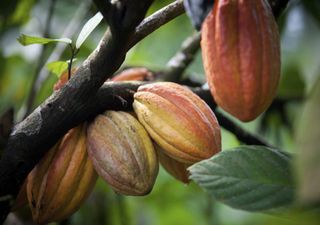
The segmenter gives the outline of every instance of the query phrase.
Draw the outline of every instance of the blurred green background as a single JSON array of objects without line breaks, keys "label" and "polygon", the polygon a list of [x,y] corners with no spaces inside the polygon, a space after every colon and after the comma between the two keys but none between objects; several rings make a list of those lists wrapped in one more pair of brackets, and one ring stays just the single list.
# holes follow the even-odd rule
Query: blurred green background
[{"label": "blurred green background", "polygon": [[[63,0],[1,0],[0,8],[0,113],[10,107],[15,107],[15,121],[21,120],[26,112],[27,106],[26,102],[36,75],[40,73],[39,91],[36,96],[32,109],[38,105],[51,94],[53,84],[58,78],[54,75],[49,73],[43,64],[56,60],[69,60],[71,51],[62,44],[42,46],[34,45],[23,47],[16,40],[21,33],[37,36],[47,36],[53,38],[67,37],[75,40],[85,22],[95,14],[96,10],[90,1]],[[86,202],[76,214],[60,224],[78,224],[150,225],[248,225],[273,224],[277,225],[296,224],[320,224],[320,222],[308,217],[297,217],[291,214],[284,217],[257,213],[250,213],[232,209],[217,202],[193,183],[187,186],[175,180],[161,169],[152,193],[145,197],[129,197],[117,196],[103,181],[99,180],[94,191]],[[278,96],[279,104],[276,104],[254,122],[244,124],[234,121],[248,130],[264,136],[270,142],[281,149],[294,152],[295,148],[294,141],[295,127],[299,118],[304,98],[308,96],[320,74],[320,0],[307,0],[303,1],[291,0],[291,3],[278,21],[281,35],[282,73]],[[128,53],[124,66],[144,66],[154,70],[162,70],[170,58],[178,51],[183,40],[190,35],[195,32],[187,16],[183,15],[154,32],[137,45]],[[77,57],[76,64],[81,63],[96,47],[106,28],[105,24],[100,24],[83,45]],[[200,51],[195,61],[184,74],[204,83],[204,75]],[[239,145],[237,139],[230,133],[223,129],[223,150]],[[171,2],[166,0],[156,0],[149,13],[153,12]],[[49,29],[47,29],[46,20],[49,10],[52,5],[52,17]]]}]

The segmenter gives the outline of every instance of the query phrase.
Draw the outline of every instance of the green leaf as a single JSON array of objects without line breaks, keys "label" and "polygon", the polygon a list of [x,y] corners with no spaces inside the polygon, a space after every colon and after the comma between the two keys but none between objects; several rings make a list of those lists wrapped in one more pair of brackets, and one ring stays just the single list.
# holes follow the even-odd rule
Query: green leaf
[{"label": "green leaf", "polygon": [[25,35],[26,34],[23,34],[17,39],[21,45],[25,46],[35,44],[46,44],[56,42],[60,42],[70,44],[72,43],[72,40],[68,38],[53,39],[47,38],[38,37]]},{"label": "green leaf", "polygon": [[211,194],[218,200],[234,208],[250,211],[260,211],[287,206],[293,201],[294,194],[293,183],[289,164],[290,160],[288,154],[277,150],[261,146],[241,146],[233,149],[223,151],[209,159],[199,162],[188,168],[191,174],[190,178]]},{"label": "green leaf", "polygon": [[63,72],[68,69],[68,63],[64,61],[54,61],[56,62],[51,62],[46,65],[47,69],[52,73],[58,76],[59,77],[62,73]]},{"label": "green leaf", "polygon": [[309,204],[320,203],[320,186],[319,188],[320,180],[320,130],[319,122],[320,108],[320,79],[318,79],[309,97],[306,102],[301,115],[299,124],[296,131],[296,146],[299,157],[296,158],[296,166],[298,186],[298,199],[301,203],[305,204]]},{"label": "green leaf", "polygon": [[95,28],[96,28],[103,18],[102,14],[99,11],[98,13],[97,13],[90,19],[89,19],[83,27],[77,39],[76,44],[76,48],[79,49],[83,43]]}]

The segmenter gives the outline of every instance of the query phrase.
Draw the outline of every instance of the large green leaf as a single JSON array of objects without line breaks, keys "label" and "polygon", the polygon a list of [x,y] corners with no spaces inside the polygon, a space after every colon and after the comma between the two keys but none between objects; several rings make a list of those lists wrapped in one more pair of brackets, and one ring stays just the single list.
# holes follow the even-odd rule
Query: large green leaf
[{"label": "large green leaf", "polygon": [[320,111],[320,79],[318,79],[308,99],[307,100],[300,118],[300,122],[297,128],[296,137],[296,145],[298,156],[296,159],[296,168],[298,180],[298,198],[301,203],[305,204],[309,204],[320,203],[320,186],[319,188],[320,180],[320,125],[319,121]]},{"label": "large green leaf", "polygon": [[68,38],[53,39],[40,37],[31,36],[23,34],[17,39],[19,42],[19,43],[25,46],[33,44],[46,44],[56,42],[60,42],[69,44],[73,43],[71,42],[73,41]]},{"label": "large green leaf", "polygon": [[209,159],[195,164],[188,168],[192,175],[189,177],[214,196],[218,200],[234,208],[250,211],[257,211],[268,210],[289,205],[293,200],[294,193],[291,173],[289,164],[290,160],[288,154],[277,150],[261,146],[242,146],[232,149],[223,151]]}]

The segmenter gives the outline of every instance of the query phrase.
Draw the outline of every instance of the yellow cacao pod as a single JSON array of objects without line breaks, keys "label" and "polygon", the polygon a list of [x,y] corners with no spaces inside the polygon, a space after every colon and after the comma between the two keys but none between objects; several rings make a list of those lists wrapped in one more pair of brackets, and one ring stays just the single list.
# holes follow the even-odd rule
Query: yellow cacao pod
[{"label": "yellow cacao pod", "polygon": [[177,84],[169,82],[159,82],[140,86],[134,96],[133,108],[138,117],[139,121],[141,122],[155,142],[164,150],[167,155],[183,163],[191,164],[209,158],[213,155],[221,150],[221,137],[219,124],[214,114],[206,103],[198,96],[188,89]]},{"label": "yellow cacao pod", "polygon": [[82,125],[70,130],[45,156],[40,162],[31,172],[28,176],[27,187],[27,194],[34,221],[38,224],[44,224],[66,218],[76,211],[92,190],[98,176],[94,170],[91,160],[88,157],[86,145],[86,133],[85,126]]},{"label": "yellow cacao pod", "polygon": [[112,78],[111,81],[147,81],[151,80],[153,76],[151,72],[145,68],[139,67],[135,68],[132,68],[124,70]]},{"label": "yellow cacao pod", "polygon": [[180,181],[187,184],[190,182],[188,176],[189,178],[189,173],[187,170],[187,169],[190,165],[191,164],[186,164],[178,161],[166,155],[162,149],[158,146],[154,147],[156,148],[159,160],[160,163],[167,172],[175,178]]},{"label": "yellow cacao pod", "polygon": [[88,141],[88,149],[89,155],[92,160],[97,173],[112,187],[115,192],[127,195],[146,195],[151,191],[158,173],[159,163],[151,140],[147,133],[138,120],[128,113],[117,111],[108,111],[103,114],[97,116],[93,122],[89,125],[87,133]]},{"label": "yellow cacao pod", "polygon": [[267,0],[257,0],[253,1],[245,0],[216,0],[214,7],[204,22],[202,28],[202,39],[201,44],[205,71],[208,83],[213,96],[217,104],[226,111],[242,121],[249,121],[254,119],[268,108],[276,94],[280,73],[280,43],[277,25]]}]

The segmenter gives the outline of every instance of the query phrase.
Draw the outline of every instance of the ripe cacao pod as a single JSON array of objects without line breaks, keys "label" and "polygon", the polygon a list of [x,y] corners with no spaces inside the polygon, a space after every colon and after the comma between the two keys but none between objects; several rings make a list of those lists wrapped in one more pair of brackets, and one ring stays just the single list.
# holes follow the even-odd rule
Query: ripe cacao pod
[{"label": "ripe cacao pod", "polygon": [[140,86],[134,96],[133,108],[139,119],[155,142],[164,150],[167,155],[183,163],[191,164],[209,158],[213,155],[221,150],[221,137],[219,124],[214,114],[206,103],[199,97],[190,90],[177,84],[169,82],[159,82]]},{"label": "ripe cacao pod", "polygon": [[128,113],[117,111],[108,111],[103,114],[97,116],[93,122],[89,125],[87,133],[88,141],[88,149],[89,155],[92,160],[97,173],[112,187],[115,192],[127,195],[146,195],[151,191],[158,173],[159,163],[151,139],[143,127],[138,120]]},{"label": "ripe cacao pod", "polygon": [[208,83],[212,94],[217,104],[226,111],[242,121],[249,121],[254,119],[268,108],[276,94],[280,73],[280,42],[278,28],[267,0],[246,1],[244,0],[216,0],[214,7],[204,22],[202,28],[202,39],[201,44],[205,71]]},{"label": "ripe cacao pod", "polygon": [[139,67],[135,67],[137,68],[132,68],[124,70],[112,78],[111,81],[147,81],[152,80],[153,76],[151,72],[145,68]]},{"label": "ripe cacao pod", "polygon": [[187,170],[187,168],[191,165],[189,164],[182,163],[166,155],[162,149],[158,146],[156,145],[155,147],[157,151],[157,153],[159,160],[160,163],[167,172],[178,180],[182,182],[187,184],[190,182],[188,176],[189,178],[189,173]]},{"label": "ripe cacao pod", "polygon": [[92,163],[87,154],[86,139],[86,130],[84,124],[70,130],[45,156],[40,162],[31,172],[28,176],[27,187],[27,194],[34,221],[38,224],[44,224],[66,218],[76,211],[92,190],[97,178],[97,174],[94,170]]}]

